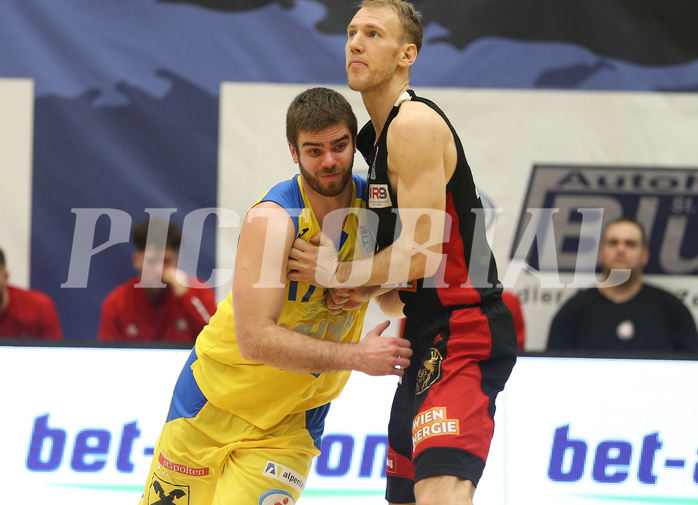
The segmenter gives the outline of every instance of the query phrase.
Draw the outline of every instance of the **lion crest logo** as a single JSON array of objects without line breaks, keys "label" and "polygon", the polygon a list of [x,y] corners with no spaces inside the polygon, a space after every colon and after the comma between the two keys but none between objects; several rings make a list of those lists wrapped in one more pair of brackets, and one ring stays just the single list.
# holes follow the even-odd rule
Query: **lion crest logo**
[{"label": "lion crest logo", "polygon": [[432,385],[440,379],[441,375],[441,366],[443,358],[439,351],[435,348],[430,348],[428,358],[424,360],[421,367],[418,372],[416,390],[416,394],[420,394],[427,390]]}]

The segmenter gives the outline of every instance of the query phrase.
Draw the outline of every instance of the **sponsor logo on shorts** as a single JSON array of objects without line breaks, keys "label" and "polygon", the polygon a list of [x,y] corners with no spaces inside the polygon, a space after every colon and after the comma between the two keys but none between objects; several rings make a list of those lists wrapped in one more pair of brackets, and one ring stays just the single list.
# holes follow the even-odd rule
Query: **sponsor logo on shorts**
[{"label": "sponsor logo on shorts", "polygon": [[369,208],[384,208],[392,206],[392,201],[390,196],[388,184],[369,184],[369,200],[368,204]]},{"label": "sponsor logo on shorts", "polygon": [[397,472],[397,466],[396,455],[392,454],[389,452],[387,456],[386,465],[386,473],[390,475],[395,475]]},{"label": "sponsor logo on shorts", "polygon": [[265,468],[263,475],[277,480],[286,484],[300,492],[302,492],[305,486],[305,477],[289,468],[274,462],[268,461]]},{"label": "sponsor logo on shorts", "polygon": [[439,351],[435,348],[431,348],[429,352],[429,357],[423,362],[421,367],[418,372],[416,388],[416,394],[419,395],[425,391],[441,378],[441,371],[442,357]]},{"label": "sponsor logo on shorts", "polygon": [[209,474],[209,468],[194,468],[184,465],[176,464],[165,458],[164,454],[161,453],[158,458],[158,462],[160,463],[161,467],[166,469],[172,472],[193,476],[205,476]]},{"label": "sponsor logo on shorts", "polygon": [[259,505],[294,505],[295,503],[292,495],[285,491],[275,489],[264,492],[260,497],[259,500]]},{"label": "sponsor logo on shorts", "polygon": [[414,447],[422,441],[434,436],[451,435],[456,435],[460,433],[459,428],[459,420],[455,419],[448,419],[447,412],[445,407],[436,407],[417,415],[413,421],[412,434]]},{"label": "sponsor logo on shorts", "polygon": [[189,486],[175,485],[161,479],[155,474],[153,474],[153,479],[149,488],[147,501],[148,505],[189,505]]}]

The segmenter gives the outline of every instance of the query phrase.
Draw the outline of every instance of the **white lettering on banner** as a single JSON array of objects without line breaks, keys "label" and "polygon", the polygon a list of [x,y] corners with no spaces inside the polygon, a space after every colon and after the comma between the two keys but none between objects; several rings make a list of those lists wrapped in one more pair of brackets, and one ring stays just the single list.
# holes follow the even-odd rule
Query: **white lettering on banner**
[{"label": "white lettering on banner", "polygon": [[[76,216],[67,281],[61,284],[62,288],[87,288],[91,261],[92,257],[110,247],[129,241],[132,222],[131,216],[126,211],[110,208],[75,208],[71,210]],[[177,267],[188,272],[196,272],[201,247],[204,223],[208,216],[215,214],[218,219],[218,227],[239,227],[239,215],[227,208],[204,208],[192,211],[185,217],[182,233],[182,243]],[[209,279],[202,282],[197,281],[189,288],[217,287],[227,283],[232,277],[232,270],[214,269]],[[104,216],[108,216],[110,220],[108,240],[94,247],[98,220]],[[155,223],[159,219],[169,220],[171,215],[176,212],[176,208],[148,208],[144,210],[150,214],[150,222]],[[155,244],[151,239],[153,235],[149,232],[147,245],[164,248],[165,234],[162,234],[162,244]],[[164,287],[160,281],[153,286],[139,284],[139,287]]]},{"label": "white lettering on banner", "polygon": [[[531,259],[530,251],[532,242],[526,239],[536,215],[526,216],[533,209],[558,209],[554,216],[546,216],[545,220],[538,220],[535,232],[538,243],[537,270],[548,272],[575,272],[575,277],[581,273],[581,266],[588,272],[594,273],[601,229],[612,220],[625,215],[637,219],[645,229],[651,258],[644,272],[648,274],[692,275],[698,272],[698,235],[690,232],[698,225],[698,168],[641,167],[584,165],[580,166],[535,165],[532,170],[524,205],[525,210],[520,217],[511,257],[519,260],[523,257]],[[597,214],[579,217],[583,209]],[[540,243],[545,243],[546,248],[541,249]]]},{"label": "white lettering on banner", "polygon": [[[68,277],[65,283],[61,284],[61,288],[83,288],[87,287],[91,260],[94,255],[111,246],[129,241],[131,225],[132,220],[129,214],[124,211],[115,209],[79,209],[71,209],[76,216],[75,229],[70,257]],[[97,221],[103,214],[110,217],[109,239],[96,247],[93,247],[95,238]]]},{"label": "white lettering on banner", "polygon": [[[526,271],[539,278],[542,288],[573,287],[589,287],[599,284],[595,274],[596,258],[603,223],[625,209],[609,196],[602,196],[553,194],[551,203],[557,207],[527,207],[519,225],[516,247],[503,281],[505,287],[513,287],[522,271]],[[131,215],[116,209],[97,208],[93,209],[74,209],[76,221],[67,280],[60,286],[66,288],[86,288],[92,257],[110,247],[128,241],[131,224]],[[678,195],[671,204],[674,214],[664,220],[664,233],[660,248],[650,254],[650,264],[645,273],[691,274],[698,270],[698,255],[683,257],[682,250],[690,255],[698,247],[698,243],[690,234],[698,209],[698,200],[677,200]],[[417,220],[428,216],[432,222],[444,221],[444,226],[431,226],[429,240],[423,243],[410,242],[411,256],[424,255],[429,268],[438,266],[444,258],[442,254],[433,252],[428,248],[448,240],[451,229],[451,217],[447,213],[430,209],[402,209],[400,213],[403,225],[401,237],[414,237]],[[240,218],[228,209],[205,208],[193,211],[186,216],[182,247],[178,266],[185,271],[193,272],[198,261],[204,220],[208,215],[217,214],[221,226],[236,227]],[[265,244],[261,251],[263,261],[262,274],[254,287],[281,287],[279,267],[282,263],[278,249]],[[652,232],[660,208],[658,198],[641,196],[637,205],[637,217]],[[484,267],[474,264],[465,286],[488,287],[488,261]],[[214,269],[208,281],[195,283],[191,288],[218,287],[231,279],[231,270]],[[295,216],[301,209],[258,210],[247,218],[285,219],[289,214]],[[409,262],[391,261],[388,284],[396,284],[406,277]],[[97,222],[103,215],[110,218],[109,239],[94,247]],[[602,285],[611,286],[624,282],[629,274],[628,270],[614,270]],[[364,251],[369,251],[372,240],[366,225],[359,225],[357,243],[361,243]],[[448,287],[440,270],[437,274],[424,280],[424,286],[431,288]],[[478,241],[473,248],[471,257],[488,258],[491,253],[486,243]],[[544,271],[556,273],[574,271],[574,282],[563,284],[557,276],[543,276]],[[168,218],[176,209],[154,209],[146,209],[152,216]],[[482,229],[486,226],[484,211],[475,211],[477,226]],[[351,274],[345,285],[359,285],[365,281]],[[567,252],[564,247],[569,241],[579,245],[575,250]],[[365,211],[366,218],[369,222],[378,220],[373,212]],[[582,214],[581,224],[570,217],[572,213]],[[661,270],[653,273],[653,265],[659,261]],[[535,261],[531,260],[531,250],[535,243]],[[319,279],[324,286],[332,279]],[[269,243],[275,236],[269,233],[266,238]],[[327,248],[320,248],[320,254],[328,254]],[[163,287],[159,280],[155,286],[147,287]]]}]

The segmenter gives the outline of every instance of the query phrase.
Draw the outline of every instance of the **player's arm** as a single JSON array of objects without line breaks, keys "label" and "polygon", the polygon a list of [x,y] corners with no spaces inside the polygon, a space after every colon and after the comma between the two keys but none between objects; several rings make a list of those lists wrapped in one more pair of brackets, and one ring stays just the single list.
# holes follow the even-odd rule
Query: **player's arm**
[{"label": "player's arm", "polygon": [[42,338],[53,340],[62,340],[62,331],[59,316],[57,310],[53,301],[47,296],[40,311],[41,324],[42,328],[40,334]]},{"label": "player's arm", "polygon": [[402,375],[402,368],[407,366],[412,352],[404,338],[379,337],[388,324],[381,324],[373,330],[358,344],[340,343],[320,340],[278,325],[277,323],[285,301],[286,293],[285,289],[287,260],[295,235],[295,228],[290,217],[283,209],[274,203],[264,202],[250,210],[242,226],[237,251],[233,290],[236,335],[241,354],[245,358],[289,371],[318,373],[348,370],[359,370],[371,375]]},{"label": "player's arm", "polygon": [[175,305],[173,308],[173,316],[184,318],[188,324],[188,330],[191,340],[195,340],[198,335],[201,331],[208,323],[213,313],[215,313],[215,294],[212,289],[208,287],[200,288],[189,287],[187,292],[180,297],[176,298]]},{"label": "player's arm", "polygon": [[694,319],[688,308],[677,298],[673,298],[674,306],[672,312],[672,318],[674,326],[673,346],[673,350],[682,351],[688,351],[694,353],[698,353],[698,332],[696,328],[696,324]]},{"label": "player's arm", "polygon": [[382,294],[395,289],[391,288],[385,288],[378,286],[360,286],[351,288],[329,288],[326,297],[326,305],[329,312],[336,315],[344,310],[353,310],[368,302],[372,298],[379,299]]},{"label": "player's arm", "polygon": [[394,318],[400,318],[404,317],[403,308],[404,310],[404,304],[400,299],[398,291],[396,289],[392,289],[381,295],[376,298],[381,310],[386,316]]},{"label": "player's arm", "polygon": [[[424,104],[405,102],[403,114],[399,114],[392,123],[387,135],[388,157],[388,170],[396,177],[400,219],[402,223],[401,233],[390,247],[374,256],[369,284],[385,284],[398,283],[434,275],[440,263],[443,239],[446,190],[446,179],[444,162],[447,145],[452,139],[452,135],[446,124],[438,114]],[[337,278],[341,281],[351,273],[352,264],[340,263]],[[422,250],[419,245],[427,245]]]},{"label": "player's arm", "polygon": [[576,339],[576,334],[579,327],[579,321],[575,314],[579,309],[574,308],[575,298],[569,300],[560,308],[551,321],[546,348],[547,351],[558,351],[573,350],[577,348]]},{"label": "player's arm", "polygon": [[[289,265],[292,270],[289,279],[334,286],[373,285],[391,285],[434,275],[440,265],[445,220],[446,152],[453,138],[449,128],[440,116],[424,104],[405,102],[403,111],[392,122],[387,135],[389,170],[396,182],[402,231],[392,245],[369,258],[340,263],[330,252],[318,253],[311,244],[302,244],[296,240]],[[327,240],[322,240],[321,248],[329,248],[332,244]]]},{"label": "player's arm", "polygon": [[125,336],[120,327],[117,307],[115,301],[113,293],[110,293],[105,299],[101,309],[100,322],[98,330],[98,335],[97,339],[100,341],[116,341],[123,340]]}]

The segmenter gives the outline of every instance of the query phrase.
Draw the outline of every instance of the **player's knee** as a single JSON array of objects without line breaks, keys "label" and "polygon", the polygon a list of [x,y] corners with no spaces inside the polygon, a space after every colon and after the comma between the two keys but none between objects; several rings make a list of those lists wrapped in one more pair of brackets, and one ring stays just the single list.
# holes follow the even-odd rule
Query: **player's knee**
[{"label": "player's knee", "polygon": [[441,475],[423,479],[415,484],[416,505],[472,505],[472,498],[474,494],[475,487],[472,481],[454,476]]}]

